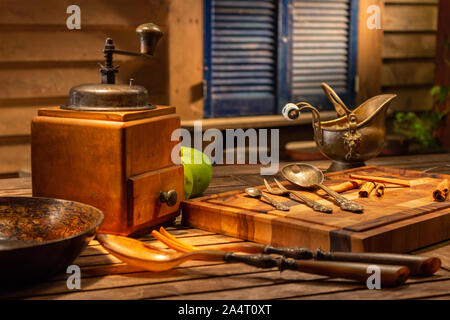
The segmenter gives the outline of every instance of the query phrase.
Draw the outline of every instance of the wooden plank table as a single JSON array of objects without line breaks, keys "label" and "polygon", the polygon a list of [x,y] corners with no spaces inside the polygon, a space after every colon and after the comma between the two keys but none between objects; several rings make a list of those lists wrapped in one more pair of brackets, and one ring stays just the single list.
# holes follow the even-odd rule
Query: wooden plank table
[{"label": "wooden plank table", "polygon": [[[50,279],[27,288],[5,291],[0,289],[0,299],[182,299],[186,300],[195,299],[330,299],[450,299],[450,240],[417,250],[412,253],[439,257],[442,261],[442,267],[433,277],[421,278],[410,278],[404,286],[390,289],[368,290],[365,286],[350,281],[290,271],[279,272],[275,269],[263,270],[240,264],[228,264],[217,262],[191,261],[170,271],[158,273],[147,272],[124,264],[106,252],[94,239],[74,263],[82,268],[81,289],[68,290],[66,283],[69,274],[62,273]],[[259,165],[242,165],[240,166],[219,166],[214,168],[212,183],[205,194],[210,194],[243,188],[262,184],[262,179],[259,175]],[[380,165],[408,169],[423,170],[439,166],[431,171],[450,174],[450,154],[436,154],[395,157],[381,157],[368,162],[368,165]],[[243,240],[181,225],[179,218],[168,230],[188,243],[201,246],[243,242]],[[30,178],[0,180],[0,195],[31,195]],[[166,248],[150,235],[140,239],[158,247]],[[329,161],[313,161],[308,162],[324,169],[329,165]]]}]

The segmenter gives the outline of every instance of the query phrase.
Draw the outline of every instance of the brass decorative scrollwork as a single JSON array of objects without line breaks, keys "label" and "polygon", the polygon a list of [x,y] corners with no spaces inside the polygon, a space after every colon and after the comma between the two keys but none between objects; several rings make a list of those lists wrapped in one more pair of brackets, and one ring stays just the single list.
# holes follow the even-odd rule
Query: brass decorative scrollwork
[{"label": "brass decorative scrollwork", "polygon": [[358,152],[358,148],[361,142],[361,134],[357,130],[357,120],[355,115],[352,113],[348,115],[349,127],[348,131],[343,135],[344,142],[344,146],[347,152],[345,156],[345,160],[356,160],[360,158],[360,154]]}]

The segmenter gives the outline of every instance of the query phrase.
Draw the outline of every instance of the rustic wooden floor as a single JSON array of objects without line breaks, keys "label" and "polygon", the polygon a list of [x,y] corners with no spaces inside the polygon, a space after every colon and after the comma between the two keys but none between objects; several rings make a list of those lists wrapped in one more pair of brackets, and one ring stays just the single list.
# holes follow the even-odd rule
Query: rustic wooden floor
[{"label": "rustic wooden floor", "polygon": [[[0,290],[0,299],[181,299],[185,300],[194,299],[346,299],[450,299],[450,240],[412,253],[439,257],[442,261],[442,267],[433,277],[423,278],[410,278],[404,286],[396,288],[377,290],[368,290],[365,286],[349,281],[290,271],[279,272],[275,269],[263,270],[240,264],[229,264],[199,261],[187,262],[171,271],[158,273],[146,272],[122,263],[110,255],[94,239],[74,263],[82,268],[81,290],[68,290],[66,283],[68,275],[63,273],[51,279],[25,289],[4,291]],[[250,185],[262,185],[262,179],[259,175],[259,167],[254,165],[214,167],[214,179],[206,193],[210,194],[243,188]],[[441,166],[431,171],[450,174],[450,154],[393,157],[381,157],[368,162],[369,165],[381,165],[408,169],[423,170]],[[244,241],[238,239],[180,225],[179,220],[167,230],[189,243],[199,246],[215,245]],[[0,195],[31,195],[31,182],[29,178],[0,180]],[[161,248],[166,247],[150,236],[141,239]],[[329,161],[315,161],[310,163],[325,169],[328,165]]]}]

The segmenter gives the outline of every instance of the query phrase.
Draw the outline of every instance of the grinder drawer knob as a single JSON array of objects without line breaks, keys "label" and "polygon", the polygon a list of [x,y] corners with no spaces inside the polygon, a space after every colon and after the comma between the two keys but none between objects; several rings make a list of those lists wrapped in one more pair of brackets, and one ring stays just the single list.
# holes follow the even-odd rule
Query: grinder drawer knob
[{"label": "grinder drawer knob", "polygon": [[160,192],[160,199],[161,203],[166,203],[169,207],[174,206],[177,202],[177,193],[175,190],[171,190],[167,192],[163,191]]}]

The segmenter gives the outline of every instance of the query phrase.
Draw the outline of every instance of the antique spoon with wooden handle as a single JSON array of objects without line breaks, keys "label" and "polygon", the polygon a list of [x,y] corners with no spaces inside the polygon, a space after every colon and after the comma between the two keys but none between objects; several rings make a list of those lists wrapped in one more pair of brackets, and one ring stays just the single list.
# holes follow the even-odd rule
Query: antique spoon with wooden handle
[{"label": "antique spoon with wooden handle", "polygon": [[[240,262],[260,268],[269,268],[278,267],[281,271],[286,269],[321,275],[354,280],[365,283],[371,274],[367,272],[370,265],[362,263],[306,260],[296,260],[288,258],[273,257],[265,254],[243,255],[217,250],[200,250],[182,254],[166,252],[141,241],[126,237],[106,234],[98,234],[97,239],[105,249],[120,260],[130,265],[142,268],[151,271],[166,271],[174,268],[184,262],[190,260],[218,261],[231,262]],[[403,284],[407,279],[409,275],[409,268],[402,266],[395,266],[379,265],[380,279],[381,285],[386,286],[395,286]]]}]

